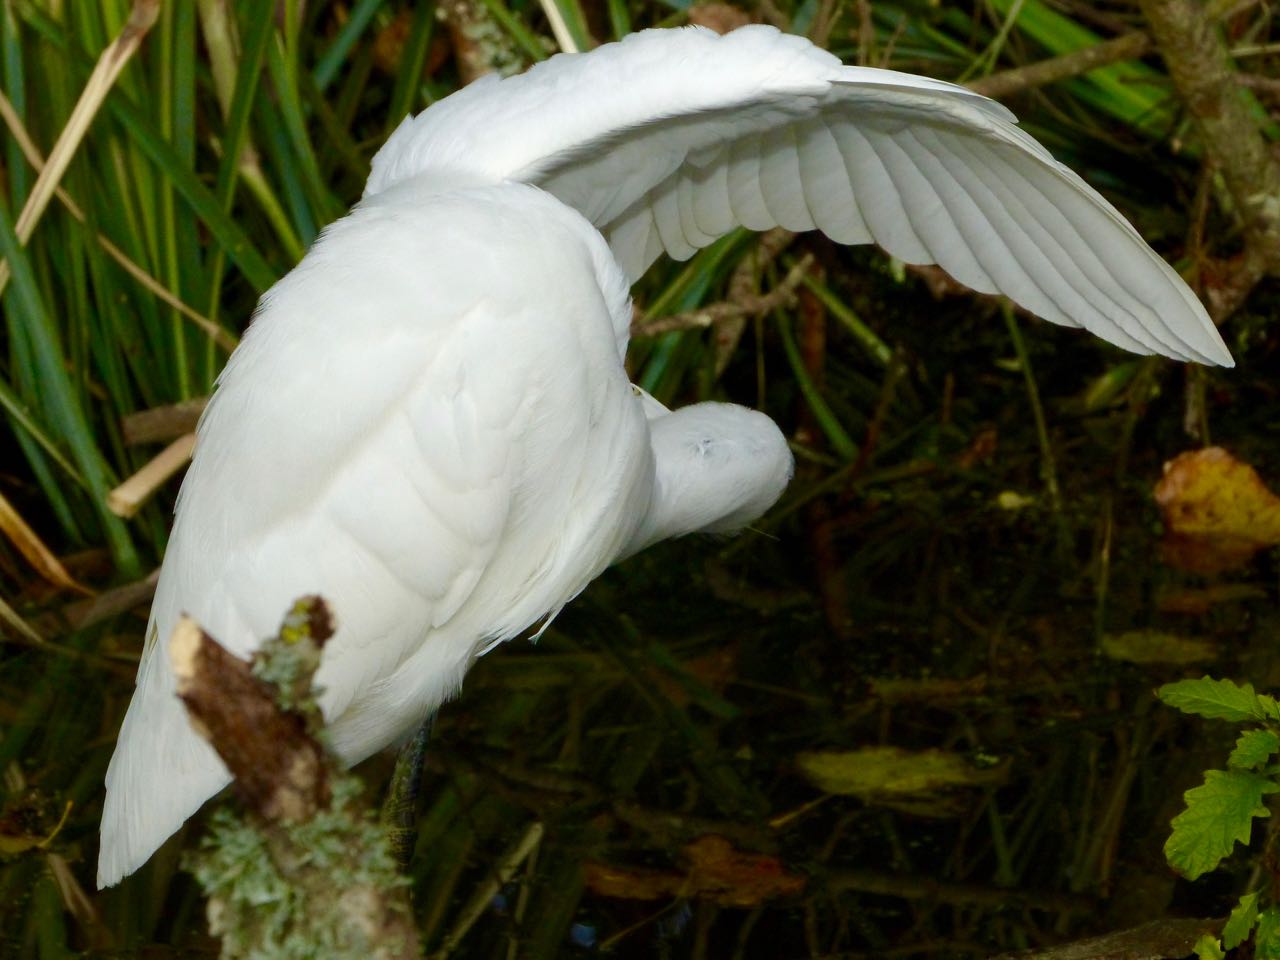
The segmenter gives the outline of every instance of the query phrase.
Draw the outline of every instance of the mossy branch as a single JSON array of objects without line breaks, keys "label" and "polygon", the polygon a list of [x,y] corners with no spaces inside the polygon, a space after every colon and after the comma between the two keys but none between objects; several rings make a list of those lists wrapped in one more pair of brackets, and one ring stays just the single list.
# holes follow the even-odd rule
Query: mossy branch
[{"label": "mossy branch", "polygon": [[267,641],[251,661],[238,660],[188,618],[181,620],[170,641],[170,654],[179,683],[178,691],[197,730],[213,745],[234,776],[243,812],[223,807],[214,814],[212,830],[188,865],[208,895],[209,932],[222,938],[222,957],[304,958],[317,956],[371,960],[417,957],[420,953],[404,880],[398,873],[384,833],[362,802],[360,781],[346,774],[322,742],[322,720],[311,683],[323,646],[333,631],[329,610],[318,597],[299,599],[285,619],[278,636]]},{"label": "mossy branch", "polygon": [[1211,312],[1219,321],[1239,305],[1258,281],[1268,274],[1280,274],[1280,164],[1269,149],[1218,28],[1204,4],[1191,0],[1141,0],[1141,7],[1176,88],[1198,128],[1208,157],[1220,172],[1244,229],[1247,244],[1233,281],[1207,293]]}]

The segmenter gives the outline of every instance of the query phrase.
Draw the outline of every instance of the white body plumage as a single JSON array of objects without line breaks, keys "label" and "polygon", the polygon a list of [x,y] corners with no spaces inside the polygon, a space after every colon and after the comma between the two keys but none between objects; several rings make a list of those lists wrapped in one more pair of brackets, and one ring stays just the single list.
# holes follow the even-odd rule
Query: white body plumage
[{"label": "white body plumage", "polygon": [[907,262],[936,262],[973,288],[1006,294],[1031,311],[1138,351],[1229,365],[1230,357],[1194,295],[1106,202],[1020,130],[1002,107],[944,82],[843,65],[803,39],[749,27],[723,38],[702,30],[650,31],[580,56],[559,56],[515,79],[480,81],[405,122],[377,155],[364,197],[267,296],[205,414],[158,586],[137,686],[107,777],[98,881],[110,885],[136,868],[228,779],[224,766],[185,721],[163,643],[184,611],[238,655],[250,654],[297,596],[318,592],[330,602],[339,624],[317,677],[334,746],[351,763],[395,741],[455,691],[476,655],[553,614],[612,562],[666,536],[742,528],[776,501],[791,474],[791,458],[782,434],[763,414],[724,404],[701,404],[671,413],[631,388],[622,365],[631,315],[627,288],[662,251],[683,259],[735,227],[817,229],[844,243],[877,242]]}]

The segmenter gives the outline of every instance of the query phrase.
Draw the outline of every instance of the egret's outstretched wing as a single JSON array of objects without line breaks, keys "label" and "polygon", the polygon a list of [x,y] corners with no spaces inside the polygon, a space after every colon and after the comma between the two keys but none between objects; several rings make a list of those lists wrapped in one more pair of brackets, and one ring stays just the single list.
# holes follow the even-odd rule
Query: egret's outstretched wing
[{"label": "egret's outstretched wing", "polygon": [[698,28],[641,33],[586,55],[558,56],[517,78],[481,81],[402,125],[375,159],[367,195],[424,170],[450,170],[476,177],[521,180],[541,186],[583,213],[605,235],[623,267],[634,280],[663,252],[683,259],[736,227],[819,229],[841,243],[875,242],[909,263],[936,263],[976,290],[1002,293],[1049,321],[1084,328],[1130,350],[1230,366],[1231,358],[1200,302],[1109,203],[1016,126],[1011,113],[993,102],[950,84],[888,71],[849,67],[803,40],[766,27],[747,27],[722,37]]}]

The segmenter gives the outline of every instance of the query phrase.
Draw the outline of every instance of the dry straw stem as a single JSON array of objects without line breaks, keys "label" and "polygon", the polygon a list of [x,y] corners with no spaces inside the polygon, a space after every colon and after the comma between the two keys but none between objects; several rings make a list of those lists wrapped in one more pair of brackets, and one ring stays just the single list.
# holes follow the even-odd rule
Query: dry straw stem
[{"label": "dry straw stem", "polygon": [[[95,237],[102,249],[149,292],[190,320],[216,343],[229,353],[236,347],[236,339],[208,318],[187,305],[126,254],[102,233],[96,232]],[[22,151],[26,160],[39,175],[48,167],[8,98],[0,91],[0,116]],[[59,185],[53,193],[76,220],[83,224],[87,222],[83,208]],[[7,265],[0,265],[0,270],[7,269]]]},{"label": "dry straw stem", "polygon": [[134,516],[156,491],[187,463],[194,448],[196,438],[194,433],[187,433],[172,442],[159,454],[121,484],[109,492],[106,503],[109,509],[118,516],[128,519]]},{"label": "dry straw stem", "polygon": [[[20,243],[26,243],[47,206],[90,125],[118,76],[137,50],[146,34],[154,24],[160,12],[160,0],[135,0],[130,16],[119,36],[102,54],[33,188],[29,197],[15,224],[15,232]],[[10,275],[8,262],[0,262],[0,293],[4,290]]]},{"label": "dry straw stem", "polygon": [[21,617],[4,599],[0,597],[0,621],[6,624],[22,638],[32,645],[41,646],[46,642],[42,636]]},{"label": "dry straw stem", "polygon": [[94,596],[68,604],[60,610],[43,616],[36,620],[36,627],[47,632],[50,636],[59,636],[72,631],[81,630],[107,619],[148,604],[153,596],[159,575],[158,567],[145,577],[104,591]]},{"label": "dry straw stem", "polygon": [[567,24],[562,14],[554,0],[540,0],[541,6],[546,16],[557,44],[563,52],[574,53],[580,52],[570,32]]},{"label": "dry straw stem", "polygon": [[490,908],[494,897],[515,875],[522,865],[538,848],[544,833],[544,825],[536,820],[529,825],[522,836],[495,864],[487,879],[480,884],[463,909],[453,929],[446,935],[438,949],[430,955],[429,960],[444,960],[458,945],[469,930]]},{"label": "dry straw stem", "polygon": [[194,429],[207,402],[207,397],[141,412],[125,418],[123,428],[126,443],[130,445],[177,437],[162,451],[108,494],[107,506],[116,515],[126,519],[133,517],[150,498],[189,461],[196,441]]},{"label": "dry straw stem", "polygon": [[0,529],[35,570],[46,580],[56,586],[90,596],[93,592],[75,580],[33,529],[29,526],[5,496],[0,492]]}]

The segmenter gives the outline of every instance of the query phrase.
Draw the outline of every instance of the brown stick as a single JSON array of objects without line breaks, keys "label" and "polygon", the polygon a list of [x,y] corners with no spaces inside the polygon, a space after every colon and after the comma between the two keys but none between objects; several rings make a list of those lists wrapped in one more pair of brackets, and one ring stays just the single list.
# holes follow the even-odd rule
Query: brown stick
[{"label": "brown stick", "polygon": [[655,336],[676,330],[695,329],[731,323],[762,315],[774,309],[794,302],[795,292],[813,261],[812,255],[805,255],[792,269],[781,283],[767,294],[740,293],[726,300],[684,313],[649,321],[636,321],[632,327],[632,336]]},{"label": "brown stick", "polygon": [[236,789],[251,809],[268,821],[297,822],[308,819],[328,805],[331,796],[327,760],[322,746],[309,734],[305,720],[300,714],[281,710],[273,687],[254,676],[250,663],[230,654],[188,617],[181,618],[169,642],[170,657],[178,682],[177,691],[199,732],[212,744],[234,777]]},{"label": "brown stick", "polygon": [[969,88],[990,97],[1001,98],[1026,89],[1040,87],[1079,75],[1108,64],[1143,56],[1150,50],[1152,43],[1150,36],[1143,32],[1132,32],[1098,44],[1023,67],[1000,72],[968,83]]},{"label": "brown stick", "polygon": [[121,423],[124,441],[128,446],[159,441],[167,442],[194,431],[209,398],[203,397],[145,410],[123,416]]}]

